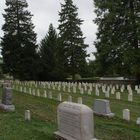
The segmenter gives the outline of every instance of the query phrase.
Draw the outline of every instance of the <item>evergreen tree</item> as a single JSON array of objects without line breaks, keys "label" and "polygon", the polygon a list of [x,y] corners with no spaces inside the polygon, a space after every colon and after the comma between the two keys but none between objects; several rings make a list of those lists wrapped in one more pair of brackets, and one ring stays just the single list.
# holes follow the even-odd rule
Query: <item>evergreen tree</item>
[{"label": "evergreen tree", "polygon": [[59,23],[60,23],[58,28],[60,32],[59,31],[61,45],[63,46],[64,58],[64,64],[67,71],[72,75],[74,81],[75,77],[76,72],[77,73],[81,74],[85,65],[86,65],[86,59],[85,61],[86,56],[86,52],[85,50],[87,46],[87,45],[84,44],[84,39],[83,34],[80,27],[83,21],[82,20],[78,18],[78,11],[77,13],[78,8],[74,5],[72,0],[64,0],[64,4],[61,4],[61,12],[59,12],[60,20],[59,18]]},{"label": "evergreen tree", "polygon": [[100,0],[94,0],[95,5],[96,9],[95,11],[97,15],[95,22],[98,26],[97,40],[95,43],[95,45],[97,49],[96,57],[96,61],[98,64],[100,73],[112,74],[116,74],[117,73],[121,75],[135,75],[137,78],[138,83],[140,83],[140,44],[139,46],[140,40],[140,19],[139,15],[140,9],[140,1],[138,0],[127,0],[129,1],[124,0],[112,1],[108,0],[104,1]]},{"label": "evergreen tree", "polygon": [[4,20],[5,18],[5,23],[2,28],[3,32],[4,30],[4,35],[2,39],[2,52],[4,64],[3,66],[5,74],[6,73],[8,73],[14,76],[14,78],[18,78],[22,80],[26,80],[35,79],[36,77],[36,65],[38,57],[36,51],[37,46],[36,43],[36,35],[34,31],[33,32],[34,26],[31,20],[32,16],[30,12],[26,9],[28,6],[26,0],[7,0],[6,3],[7,8],[5,10],[5,14],[3,14]]},{"label": "evergreen tree", "polygon": [[88,70],[87,75],[88,77],[92,77],[97,76],[96,73],[96,67],[95,60],[89,60],[89,62],[87,64],[87,72]]},{"label": "evergreen tree", "polygon": [[46,38],[42,39],[40,46],[40,53],[42,65],[43,67],[41,79],[44,80],[60,80],[64,78],[65,77],[63,72],[62,71],[61,64],[62,60],[60,60],[62,54],[60,52],[61,48],[59,48],[59,44],[57,32],[56,31],[52,24],[50,24],[48,32],[45,37]]}]

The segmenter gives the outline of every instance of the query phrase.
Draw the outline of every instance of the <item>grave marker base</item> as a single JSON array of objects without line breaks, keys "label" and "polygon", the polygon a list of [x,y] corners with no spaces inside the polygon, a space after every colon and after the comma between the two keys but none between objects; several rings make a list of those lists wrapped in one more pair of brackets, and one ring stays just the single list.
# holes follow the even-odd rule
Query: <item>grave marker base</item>
[{"label": "grave marker base", "polygon": [[15,111],[15,106],[14,105],[10,105],[0,104],[0,108],[7,111]]},{"label": "grave marker base", "polygon": [[105,114],[101,114],[94,111],[94,115],[95,114],[99,116],[104,116],[109,118],[113,118],[115,115],[114,113]]},{"label": "grave marker base", "polygon": [[[76,139],[75,139],[69,136],[62,133],[58,131],[54,133],[56,139],[61,140],[78,140]],[[91,139],[89,140],[98,140],[95,138]]]}]

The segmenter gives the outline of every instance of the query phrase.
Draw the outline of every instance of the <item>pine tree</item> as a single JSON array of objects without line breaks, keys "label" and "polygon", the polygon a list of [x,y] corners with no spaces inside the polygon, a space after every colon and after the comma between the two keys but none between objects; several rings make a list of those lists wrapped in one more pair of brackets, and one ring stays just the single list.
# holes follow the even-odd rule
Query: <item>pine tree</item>
[{"label": "pine tree", "polygon": [[[62,60],[60,60],[62,54],[60,52],[61,48],[59,46],[59,42],[57,33],[55,29],[52,24],[50,24],[48,32],[45,37],[44,40],[43,38],[40,44],[40,52],[41,60],[43,68],[42,75],[41,73],[42,80],[60,80],[64,78],[65,77],[63,72],[61,71],[63,71],[61,67]],[[61,76],[60,74],[61,72]]]},{"label": "pine tree", "polygon": [[140,48],[139,44],[140,40],[140,20],[139,16],[140,2],[139,0],[127,0],[129,1],[124,0],[112,1],[108,0],[104,1],[98,0],[94,0],[95,5],[96,9],[95,11],[97,15],[95,22],[98,26],[97,40],[95,43],[95,45],[97,49],[96,58],[96,63],[97,61],[99,68],[100,66],[100,72],[103,73],[109,74],[110,73],[115,74],[117,73],[121,75],[135,75],[137,78],[138,83],[140,83]]},{"label": "pine tree", "polygon": [[72,76],[74,81],[75,77],[76,72],[81,74],[86,63],[86,62],[85,58],[87,57],[85,48],[86,50],[87,45],[84,44],[84,39],[83,34],[80,27],[82,24],[83,20],[79,19],[78,16],[78,11],[77,13],[78,8],[74,5],[72,0],[65,0],[65,4],[61,4],[61,12],[59,12],[60,20],[59,18],[59,23],[60,23],[58,28],[60,32],[59,33],[60,39],[62,46],[63,46],[65,63],[64,64],[66,68],[66,69]]},{"label": "pine tree", "polygon": [[4,35],[2,39],[2,52],[4,64],[4,72],[14,76],[14,78],[18,78],[22,80],[26,80],[35,79],[36,75],[35,67],[37,62],[37,58],[38,58],[36,51],[37,46],[36,43],[36,35],[34,31],[33,32],[34,26],[31,20],[32,16],[30,12],[26,9],[28,6],[26,0],[7,0],[6,3],[7,8],[5,10],[5,14],[3,14],[4,20],[5,18],[5,23],[2,28],[3,32],[4,30]]}]

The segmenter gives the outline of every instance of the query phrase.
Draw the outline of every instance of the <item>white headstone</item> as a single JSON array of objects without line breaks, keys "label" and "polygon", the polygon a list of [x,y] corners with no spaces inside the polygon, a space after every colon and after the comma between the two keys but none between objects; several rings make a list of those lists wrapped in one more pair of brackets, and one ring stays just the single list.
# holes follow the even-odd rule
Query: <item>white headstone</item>
[{"label": "white headstone", "polygon": [[135,90],[139,89],[138,88],[138,85],[135,85]]},{"label": "white headstone", "polygon": [[74,84],[73,89],[73,93],[76,93],[76,88]]},{"label": "white headstone", "polygon": [[24,87],[24,93],[26,93],[26,87]]},{"label": "white headstone", "polygon": [[60,101],[62,101],[62,96],[60,92],[58,95],[58,101],[62,102]]},{"label": "white headstone", "polygon": [[140,117],[138,117],[136,123],[138,125],[140,125]]},{"label": "white headstone", "polygon": [[91,91],[92,90],[88,89],[88,95],[91,95]]},{"label": "white headstone", "polygon": [[95,89],[95,95],[98,96],[99,96],[100,92],[99,94],[99,90],[97,86]]},{"label": "white headstone", "polygon": [[32,95],[36,96],[35,95],[35,89],[32,90]]},{"label": "white headstone", "polygon": [[111,94],[115,94],[115,87],[112,87],[111,92]]},{"label": "white headstone", "polygon": [[120,92],[116,92],[116,99],[120,100]]},{"label": "white headstone", "polygon": [[30,121],[31,119],[31,117],[30,110],[25,110],[25,120]]},{"label": "white headstone", "polygon": [[66,86],[64,84],[63,86],[63,91],[67,90],[66,89]]},{"label": "white headstone", "polygon": [[82,87],[80,90],[80,94],[84,94],[84,89]]},{"label": "white headstone", "polygon": [[125,88],[125,87],[126,86],[122,85],[120,90],[122,91],[120,92],[124,92]]},{"label": "white headstone", "polygon": [[20,86],[20,92],[24,91],[23,90],[22,86]]},{"label": "white headstone", "polygon": [[71,92],[70,87],[68,87],[68,92]]},{"label": "white headstone", "polygon": [[59,85],[57,90],[60,91],[61,90],[61,86]]},{"label": "white headstone", "polygon": [[29,94],[33,93],[32,92],[31,88],[29,88]]},{"label": "white headstone", "polygon": [[130,110],[128,109],[124,109],[123,112],[123,119],[129,121],[130,121]]},{"label": "white headstone", "polygon": [[82,97],[78,97],[78,101],[76,101],[80,104],[82,104]]},{"label": "white headstone", "polygon": [[68,102],[72,102],[72,96],[70,94],[68,97]]},{"label": "white headstone", "polygon": [[48,94],[48,98],[51,99],[52,99],[52,94],[51,90]]},{"label": "white headstone", "polygon": [[133,100],[133,94],[128,94],[128,101],[132,102]]},{"label": "white headstone", "polygon": [[127,93],[132,95],[133,93],[132,89],[130,89],[127,91],[129,92]]},{"label": "white headstone", "polygon": [[105,91],[105,97],[108,98],[110,97],[109,92],[110,91]]},{"label": "white headstone", "polygon": [[138,89],[137,92],[137,94],[140,94],[140,89]]},{"label": "white headstone", "polygon": [[66,140],[96,140],[94,139],[93,116],[93,112],[90,108],[85,105],[73,103],[68,102],[64,102],[60,104],[57,109],[58,126],[58,130],[59,131],[55,132],[56,137]]},{"label": "white headstone", "polygon": [[43,94],[44,98],[47,98],[47,93],[45,89],[44,91],[44,96]]},{"label": "white headstone", "polygon": [[40,97],[40,92],[38,88],[37,91],[37,96]]},{"label": "white headstone", "polygon": [[87,91],[87,85],[84,85],[84,90]]}]

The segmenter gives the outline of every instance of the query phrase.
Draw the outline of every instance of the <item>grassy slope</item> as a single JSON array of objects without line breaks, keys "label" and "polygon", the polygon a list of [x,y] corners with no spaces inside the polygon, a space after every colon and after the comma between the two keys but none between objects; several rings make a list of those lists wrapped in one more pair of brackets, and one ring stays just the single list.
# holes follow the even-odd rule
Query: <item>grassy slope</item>
[{"label": "grassy slope", "polygon": [[[57,130],[56,121],[56,112],[57,106],[59,102],[53,100],[45,99],[40,97],[36,97],[22,93],[20,93],[14,92],[13,103],[15,104],[16,108],[16,112],[14,113],[9,113],[1,111],[0,112],[0,140],[52,140],[54,139],[53,134],[53,132]],[[125,100],[119,101],[115,100],[112,96],[110,100],[112,111],[117,115],[112,119],[108,119],[103,117],[95,116],[95,134],[96,138],[104,140],[140,140],[140,127],[135,124],[135,122],[136,118],[140,116],[140,103],[138,97],[137,98],[136,102],[130,103],[124,99]],[[131,116],[132,120],[128,123],[128,122],[122,120],[122,109],[124,109],[125,108],[129,108],[132,112]],[[27,110],[25,109],[30,109],[32,113],[32,120],[29,122],[25,122],[24,119],[24,110]],[[84,103],[91,107],[93,103],[94,96],[87,96],[83,95],[84,99]],[[76,98],[80,96],[77,94],[74,99],[76,102]],[[103,98],[102,95],[101,98]]]}]

